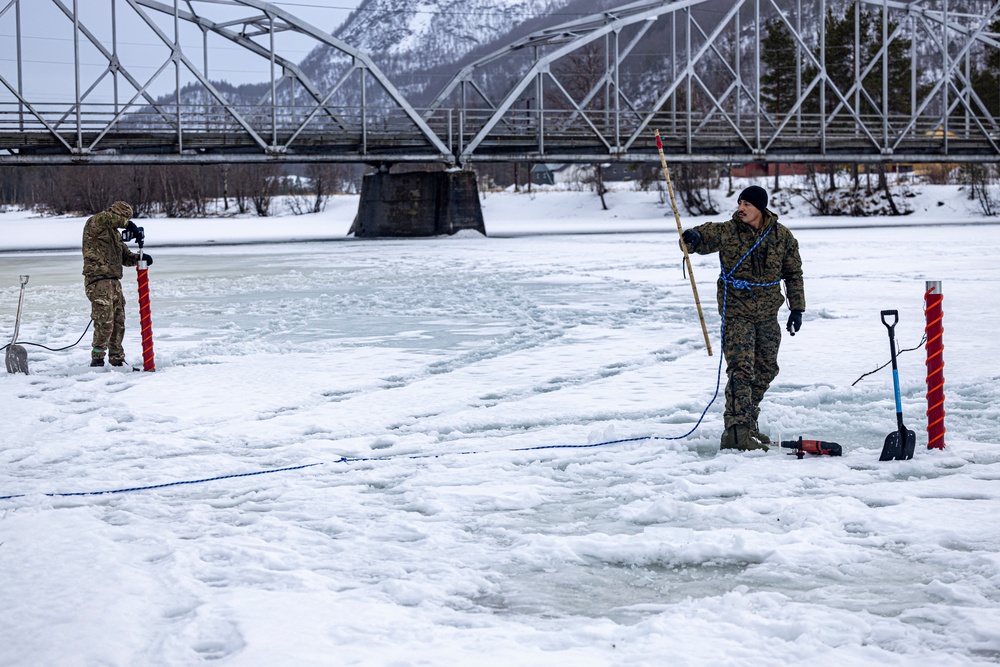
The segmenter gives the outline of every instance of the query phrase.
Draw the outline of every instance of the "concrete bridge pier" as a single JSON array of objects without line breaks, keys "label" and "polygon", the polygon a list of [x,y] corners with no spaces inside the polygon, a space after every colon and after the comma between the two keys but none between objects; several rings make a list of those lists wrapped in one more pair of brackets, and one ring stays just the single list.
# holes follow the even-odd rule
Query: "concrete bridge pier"
[{"label": "concrete bridge pier", "polygon": [[349,232],[360,238],[387,237],[426,237],[453,234],[461,230],[472,229],[486,235],[475,174],[467,171],[389,173],[380,171],[363,177],[359,211]]}]

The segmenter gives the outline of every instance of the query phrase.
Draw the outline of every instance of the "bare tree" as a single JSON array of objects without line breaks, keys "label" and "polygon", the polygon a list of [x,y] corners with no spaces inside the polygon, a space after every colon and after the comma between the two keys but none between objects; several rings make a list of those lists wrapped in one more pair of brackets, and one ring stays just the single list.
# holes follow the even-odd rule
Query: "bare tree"
[{"label": "bare tree", "polygon": [[820,215],[830,215],[833,207],[831,195],[833,188],[824,188],[821,184],[821,180],[815,166],[811,164],[807,166],[806,177],[806,187],[802,193],[803,198],[808,202],[814,213]]},{"label": "bare tree", "polygon": [[[607,71],[605,51],[598,43],[593,42],[569,54],[557,64],[554,75],[561,83],[566,92],[553,90],[546,93],[546,108],[566,109],[581,108],[596,125],[600,125],[609,120],[600,110],[604,102],[604,96],[596,91]],[[599,196],[603,210],[609,210],[605,199],[606,189],[602,164],[594,164],[582,182],[586,185],[590,185]]]},{"label": "bare tree", "polygon": [[590,186],[599,196],[602,206],[602,210],[609,210],[606,202],[605,195],[607,192],[604,179],[604,164],[594,164],[581,179],[582,184]]},{"label": "bare tree", "polygon": [[960,181],[969,188],[968,195],[969,199],[977,203],[984,215],[994,216],[1000,213],[1000,201],[993,191],[993,186],[997,175],[995,170],[984,164],[969,163],[962,165],[959,171]]},{"label": "bare tree", "polygon": [[714,215],[719,213],[720,209],[713,196],[713,192],[722,182],[715,165],[705,164],[680,163],[668,168],[672,176],[674,189],[689,214],[694,215]]},{"label": "bare tree", "polygon": [[273,197],[277,194],[280,183],[280,171],[278,165],[272,164],[251,164],[242,166],[246,168],[241,170],[248,189],[248,196],[253,205],[255,213],[260,217],[266,217],[270,215],[270,207]]},{"label": "bare tree", "polygon": [[251,203],[250,199],[253,191],[253,178],[250,172],[251,165],[243,164],[236,164],[229,167],[227,183],[232,192],[237,208],[238,214],[246,214],[249,210]]},{"label": "bare tree", "polygon": [[877,166],[879,187],[883,192],[890,209],[892,215],[897,216],[902,214],[896,204],[891,191],[886,173],[885,163],[879,162]]},{"label": "bare tree", "polygon": [[311,164],[307,167],[306,174],[310,181],[313,198],[312,213],[318,213],[324,210],[329,197],[334,193],[344,191],[350,184],[350,174],[348,169],[343,165],[323,163],[325,164]]}]

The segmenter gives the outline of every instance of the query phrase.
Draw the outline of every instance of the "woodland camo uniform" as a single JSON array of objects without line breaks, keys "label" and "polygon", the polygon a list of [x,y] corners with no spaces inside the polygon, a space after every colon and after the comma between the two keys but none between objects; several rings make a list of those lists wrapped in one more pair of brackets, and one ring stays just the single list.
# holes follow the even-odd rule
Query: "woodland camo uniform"
[{"label": "woodland camo uniform", "polygon": [[120,282],[123,275],[123,266],[136,266],[141,256],[129,250],[119,231],[128,225],[132,216],[132,207],[124,202],[115,202],[109,210],[98,213],[88,219],[84,225],[82,246],[83,258],[83,272],[86,294],[91,303],[91,316],[94,327],[92,343],[92,366],[103,366],[105,352],[109,351],[109,360],[112,365],[122,365],[126,361],[122,344],[125,328],[125,302]]},{"label": "woodland camo uniform", "polygon": [[[793,336],[801,325],[801,316],[806,307],[801,260],[797,241],[788,229],[778,222],[778,216],[766,208],[767,196],[762,187],[752,186],[740,194],[740,210],[725,222],[704,224],[683,233],[689,251],[701,254],[719,253],[722,267],[717,292],[720,315],[724,315],[723,350],[727,365],[726,403],[724,417],[726,430],[722,439],[722,448],[749,449],[766,449],[771,440],[760,432],[757,422],[762,398],[779,371],[777,356],[781,338],[781,328],[777,318],[778,312],[785,300],[780,283],[784,282],[790,314],[787,329]],[[740,216],[747,204],[756,205],[761,213],[756,219],[757,229]],[[691,238],[698,240],[692,248]]]}]

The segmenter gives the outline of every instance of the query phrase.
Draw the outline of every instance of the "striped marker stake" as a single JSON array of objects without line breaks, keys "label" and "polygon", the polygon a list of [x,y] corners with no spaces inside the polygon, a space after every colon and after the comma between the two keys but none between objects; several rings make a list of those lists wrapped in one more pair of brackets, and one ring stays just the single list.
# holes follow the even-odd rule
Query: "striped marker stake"
[{"label": "striped marker stake", "polygon": [[941,281],[926,281],[925,302],[926,363],[927,373],[927,415],[928,449],[944,449],[945,427],[943,357],[943,297]]},{"label": "striped marker stake", "polygon": [[140,261],[136,264],[138,286],[141,335],[143,354],[143,371],[151,372],[155,370],[150,309],[147,262],[142,260],[142,244],[139,248]]}]

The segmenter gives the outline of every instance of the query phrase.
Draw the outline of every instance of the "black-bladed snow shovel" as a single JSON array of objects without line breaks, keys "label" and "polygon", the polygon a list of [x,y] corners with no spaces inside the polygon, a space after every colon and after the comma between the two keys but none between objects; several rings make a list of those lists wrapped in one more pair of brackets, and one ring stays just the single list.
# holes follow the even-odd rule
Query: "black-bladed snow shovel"
[{"label": "black-bladed snow shovel", "polygon": [[[879,460],[883,461],[912,459],[915,449],[915,433],[904,426],[902,415],[901,401],[894,334],[894,328],[898,321],[898,311],[894,310],[881,311],[882,322],[887,328],[889,337],[897,422],[897,430],[887,435]],[[887,315],[894,318],[891,324],[886,321]]]},{"label": "black-bladed snow shovel", "polygon": [[20,275],[20,292],[15,322],[14,333],[11,342],[7,347],[5,358],[7,373],[19,373],[28,374],[28,368],[27,353],[24,347],[16,344],[18,334],[25,287],[28,281],[29,276],[25,275]]}]

